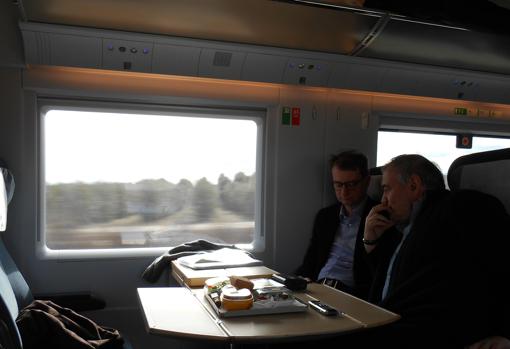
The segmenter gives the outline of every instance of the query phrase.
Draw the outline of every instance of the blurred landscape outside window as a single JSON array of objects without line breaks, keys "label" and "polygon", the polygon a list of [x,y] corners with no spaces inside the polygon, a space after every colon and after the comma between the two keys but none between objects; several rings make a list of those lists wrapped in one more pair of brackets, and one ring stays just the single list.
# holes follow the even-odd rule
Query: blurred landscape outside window
[{"label": "blurred landscape outside window", "polygon": [[213,242],[228,243],[251,243],[254,237],[255,217],[257,138],[258,126],[253,117],[196,117],[176,115],[152,115],[53,109],[43,115],[44,126],[45,242],[49,249],[84,249],[173,246],[196,239],[206,239]]}]

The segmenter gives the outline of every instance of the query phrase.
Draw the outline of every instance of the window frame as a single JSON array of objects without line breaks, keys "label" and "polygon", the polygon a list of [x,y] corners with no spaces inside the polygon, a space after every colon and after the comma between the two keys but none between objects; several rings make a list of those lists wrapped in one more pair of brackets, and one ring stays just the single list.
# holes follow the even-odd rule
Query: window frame
[{"label": "window frame", "polygon": [[123,258],[156,256],[168,251],[171,246],[157,247],[130,247],[95,249],[77,249],[55,250],[48,248],[46,244],[46,228],[45,165],[45,142],[44,117],[49,110],[68,110],[98,112],[109,112],[129,114],[170,115],[178,114],[178,116],[222,119],[242,119],[254,121],[257,127],[255,168],[256,174],[255,209],[254,219],[255,223],[253,242],[249,244],[238,244],[239,247],[256,252],[264,251],[265,246],[263,205],[266,194],[264,172],[265,174],[266,122],[267,110],[262,108],[244,107],[237,106],[229,107],[205,106],[195,106],[171,104],[155,104],[63,99],[39,98],[37,102],[37,143],[38,147],[37,156],[37,206],[36,253],[39,259],[60,259],[71,260],[111,258]]},{"label": "window frame", "polygon": [[375,158],[374,167],[378,162],[377,156],[378,152],[377,148],[379,131],[415,133],[445,135],[469,134],[475,137],[495,138],[510,139],[510,121],[504,119],[471,117],[465,116],[430,115],[418,113],[396,112],[385,112],[376,114],[378,121],[378,127],[375,134],[376,136]]},{"label": "window frame", "polygon": [[423,133],[452,134],[467,133],[476,136],[487,137],[510,138],[510,121],[505,119],[458,116],[454,117],[445,115],[430,115],[418,113],[395,112],[391,113],[387,112],[376,113],[379,126],[377,131],[384,130]]},{"label": "window frame", "polygon": [[[432,135],[454,136],[458,136],[461,132],[457,133],[449,131],[431,131],[417,130],[409,129],[387,128],[379,128],[378,131],[378,136],[380,132],[384,132],[407,133],[419,134]],[[510,140],[510,131],[507,135],[503,136],[503,135],[486,134],[482,134],[468,133],[475,139],[476,137],[485,138],[506,139]],[[378,166],[383,166],[381,165],[375,165]],[[375,161],[378,162],[378,159]]]}]

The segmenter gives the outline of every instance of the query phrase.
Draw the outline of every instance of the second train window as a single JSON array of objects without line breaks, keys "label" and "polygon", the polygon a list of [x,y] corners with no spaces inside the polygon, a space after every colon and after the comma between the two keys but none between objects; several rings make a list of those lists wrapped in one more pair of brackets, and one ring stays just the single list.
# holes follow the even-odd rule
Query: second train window
[{"label": "second train window", "polygon": [[456,147],[456,135],[394,131],[378,131],[377,159],[377,166],[381,166],[390,161],[393,157],[403,154],[419,154],[424,156],[436,164],[445,176],[450,166],[455,159],[463,155],[485,151],[506,148],[510,148],[510,138],[473,136],[472,141],[472,148],[468,149]]}]

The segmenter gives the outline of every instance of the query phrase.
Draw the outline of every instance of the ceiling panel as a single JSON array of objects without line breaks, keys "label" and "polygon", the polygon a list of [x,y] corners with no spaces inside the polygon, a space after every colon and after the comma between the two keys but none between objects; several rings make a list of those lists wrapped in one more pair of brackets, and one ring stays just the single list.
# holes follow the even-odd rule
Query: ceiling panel
[{"label": "ceiling panel", "polygon": [[374,42],[359,55],[366,57],[447,67],[497,73],[510,74],[510,37],[496,34],[491,34],[437,25],[428,24],[392,18]]},{"label": "ceiling panel", "polygon": [[[92,0],[18,0],[22,3],[27,21],[144,33],[203,39],[350,55],[362,41],[369,44],[359,52],[359,56],[394,61],[414,63],[501,74],[510,74],[510,36],[465,30],[415,21],[410,18],[362,8],[337,7],[300,0]],[[382,18],[391,18],[384,26]],[[372,32],[372,28],[378,28],[381,32]]]},{"label": "ceiling panel", "polygon": [[24,0],[23,4],[29,21],[148,33],[233,42],[346,54],[352,51],[371,29],[378,19],[377,15],[344,11],[264,0],[190,0],[180,1],[158,0],[45,0]]}]

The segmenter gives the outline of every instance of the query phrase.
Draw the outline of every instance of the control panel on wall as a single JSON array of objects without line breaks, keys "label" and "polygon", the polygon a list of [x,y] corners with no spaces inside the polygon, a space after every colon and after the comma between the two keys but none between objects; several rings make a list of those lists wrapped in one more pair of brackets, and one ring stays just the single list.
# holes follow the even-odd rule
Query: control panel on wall
[{"label": "control panel on wall", "polygon": [[478,91],[479,83],[477,80],[471,78],[467,78],[460,76],[451,79],[451,84],[455,92],[454,94],[454,98],[459,99],[467,100],[471,100],[475,99]]},{"label": "control panel on wall", "polygon": [[153,43],[140,42],[136,41],[115,40],[111,39],[103,39],[103,55],[102,66],[104,69],[119,70],[143,72],[151,72],[151,67],[153,48]]},{"label": "control panel on wall", "polygon": [[331,68],[331,64],[327,62],[307,59],[290,59],[287,63],[284,75],[283,83],[313,86],[327,86]]}]

